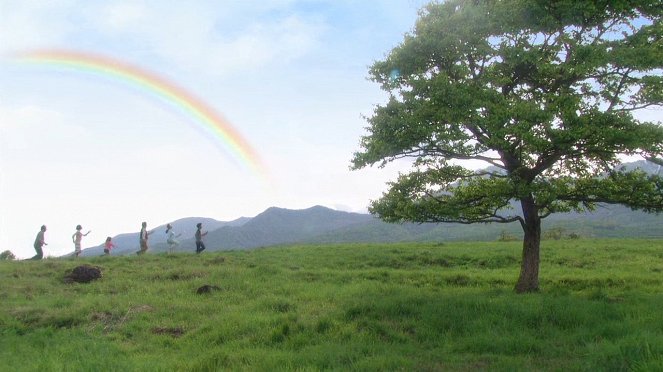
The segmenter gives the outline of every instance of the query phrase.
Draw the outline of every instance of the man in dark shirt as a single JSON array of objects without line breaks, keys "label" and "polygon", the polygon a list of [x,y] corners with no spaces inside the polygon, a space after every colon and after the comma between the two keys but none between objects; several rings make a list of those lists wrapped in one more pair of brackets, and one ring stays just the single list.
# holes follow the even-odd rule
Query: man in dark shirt
[{"label": "man in dark shirt", "polygon": [[43,257],[43,252],[42,247],[48,243],[45,243],[45,239],[44,235],[47,229],[46,225],[42,225],[40,230],[37,235],[34,244],[34,249],[36,250],[37,254],[30,259],[35,260],[41,260]]}]

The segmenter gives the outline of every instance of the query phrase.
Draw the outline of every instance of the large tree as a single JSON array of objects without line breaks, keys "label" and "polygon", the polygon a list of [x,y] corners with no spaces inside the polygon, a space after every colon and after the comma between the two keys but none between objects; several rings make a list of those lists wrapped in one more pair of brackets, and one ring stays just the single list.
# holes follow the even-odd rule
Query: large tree
[{"label": "large tree", "polygon": [[[413,158],[411,172],[398,177],[380,199],[371,202],[370,211],[386,221],[396,222],[521,223],[524,234],[520,276],[515,288],[518,293],[538,290],[541,219],[558,212],[591,210],[599,203],[623,204],[635,209],[653,212],[663,211],[663,179],[637,170],[628,172],[616,166],[624,154],[659,160],[663,151],[663,130],[659,123],[636,119],[634,111],[660,108],[663,102],[663,47],[662,0],[451,0],[423,7],[414,29],[383,60],[375,62],[370,70],[371,78],[390,94],[387,104],[377,106],[368,120],[368,131],[352,161],[355,169],[377,164],[381,166],[398,159]],[[483,170],[473,170],[483,162]]]}]

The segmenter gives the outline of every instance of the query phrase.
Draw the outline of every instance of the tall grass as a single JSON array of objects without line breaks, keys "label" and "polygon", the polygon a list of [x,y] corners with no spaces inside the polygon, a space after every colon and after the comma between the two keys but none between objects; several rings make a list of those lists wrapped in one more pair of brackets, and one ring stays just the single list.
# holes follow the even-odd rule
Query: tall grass
[{"label": "tall grass", "polygon": [[[516,242],[431,244],[310,245],[196,255],[186,254],[11,262],[0,262],[0,370],[52,371],[73,370],[105,371],[164,370],[212,371],[219,370],[502,370],[506,371],[555,370],[663,370],[663,277],[663,240],[561,240],[542,244],[541,293],[517,296],[512,290],[519,271],[520,244]],[[102,267],[104,278],[88,284],[65,284],[62,279],[66,272],[81,263]],[[208,294],[197,294],[195,289],[208,283],[220,289]]]}]

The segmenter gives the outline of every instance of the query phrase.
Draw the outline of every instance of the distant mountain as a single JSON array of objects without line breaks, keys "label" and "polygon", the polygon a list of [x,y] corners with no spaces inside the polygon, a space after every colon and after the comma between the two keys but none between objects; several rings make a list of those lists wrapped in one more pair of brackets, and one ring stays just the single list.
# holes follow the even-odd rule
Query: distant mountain
[{"label": "distant mountain", "polygon": [[663,175],[663,167],[654,163],[648,161],[642,160],[626,163],[622,165],[625,170],[629,171],[638,168],[642,170],[647,173],[660,176]]},{"label": "distant mountain", "polygon": [[[504,232],[518,239],[523,235],[518,223],[504,224],[415,224],[411,223],[395,224],[386,223],[370,215],[337,211],[323,207],[317,206],[308,209],[294,210],[271,208],[255,217],[238,224],[226,224],[208,233],[204,240],[209,251],[248,249],[287,244],[381,242],[385,243],[392,242],[426,241],[433,242],[456,241],[478,241],[495,240]],[[543,221],[544,234],[547,230],[558,229],[566,236],[573,234],[586,238],[603,237],[638,237],[663,238],[663,215],[648,214],[643,212],[632,211],[624,206],[599,206],[594,213],[581,214],[577,213],[557,214],[551,216]],[[194,252],[195,247],[193,238],[181,240],[179,251]],[[150,253],[164,252],[168,246],[164,243],[151,244]],[[116,250],[114,254],[134,253],[137,249],[137,242],[134,248],[127,250]],[[134,233],[132,239],[138,236]]]},{"label": "distant mountain", "polygon": [[[272,207],[250,219],[240,226],[227,225],[215,230],[208,229],[209,233],[204,239],[206,247],[211,250],[245,249],[282,244],[310,241],[315,237],[332,231],[351,227],[361,223],[374,220],[373,216],[366,214],[351,213],[333,210],[322,206],[315,206],[304,210],[294,210]],[[181,240],[180,250],[189,251],[195,251],[195,242],[192,238]],[[162,251],[166,249],[166,243],[155,246],[155,250]]]},{"label": "distant mountain", "polygon": [[[193,237],[196,223],[203,222],[203,229],[208,232],[204,239],[208,251],[248,249],[286,244],[429,241],[433,242],[458,241],[494,240],[504,233],[517,239],[523,236],[518,223],[504,224],[415,224],[411,223],[395,224],[386,223],[371,215],[339,211],[320,206],[315,206],[301,210],[294,210],[272,207],[252,218],[243,217],[229,222],[218,221],[210,218],[193,217],[185,218],[172,222],[175,231],[182,234],[178,251],[195,252],[195,243]],[[571,234],[586,238],[599,237],[640,237],[663,238],[663,214],[648,214],[617,205],[599,205],[596,211],[589,213],[566,213],[554,214],[543,220],[543,232],[556,229],[567,235]],[[138,250],[138,230],[133,233],[118,235],[112,239],[118,247],[112,254],[132,254]],[[165,225],[160,225],[150,239],[150,253],[167,251]],[[661,167],[652,163],[642,161],[623,165],[628,169],[640,168],[651,174],[660,174]],[[84,249],[83,256],[100,255],[104,251],[101,246]]]}]

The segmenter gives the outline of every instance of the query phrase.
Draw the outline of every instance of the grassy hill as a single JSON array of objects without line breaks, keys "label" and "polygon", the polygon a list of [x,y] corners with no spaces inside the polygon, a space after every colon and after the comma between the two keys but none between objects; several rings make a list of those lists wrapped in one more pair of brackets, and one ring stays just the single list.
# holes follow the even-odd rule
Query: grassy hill
[{"label": "grassy hill", "polygon": [[[488,370],[492,371],[627,370],[663,370],[663,240],[563,240],[542,242],[541,293],[518,296],[511,291],[519,271],[520,242],[312,245],[215,253],[54,259],[40,261],[0,262],[0,369],[15,371],[57,371],[68,370],[111,371],[318,370]],[[64,284],[63,275],[83,262],[103,269],[103,279],[86,284]],[[207,284],[220,288],[208,294],[196,294],[198,288]]]}]

